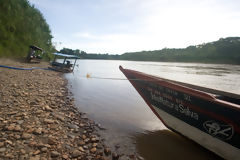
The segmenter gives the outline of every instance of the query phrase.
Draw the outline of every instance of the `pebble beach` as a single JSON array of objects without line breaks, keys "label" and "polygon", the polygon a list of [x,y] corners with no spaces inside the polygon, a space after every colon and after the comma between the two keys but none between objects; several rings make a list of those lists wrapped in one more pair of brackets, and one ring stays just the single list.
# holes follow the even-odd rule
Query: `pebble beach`
[{"label": "pebble beach", "polygon": [[[98,159],[102,160],[113,159],[119,159],[118,155],[116,155],[106,146],[97,132],[98,124],[88,118],[85,114],[78,111],[74,104],[74,100],[66,87],[68,82],[63,78],[62,73],[46,70],[34,69],[36,70],[16,70],[4,68],[0,68],[0,159],[38,160],[57,159]],[[23,68],[40,67],[47,68],[49,63],[45,62],[41,62],[40,64],[29,64],[13,60],[4,59],[0,59],[0,64],[3,65],[18,67]]]}]

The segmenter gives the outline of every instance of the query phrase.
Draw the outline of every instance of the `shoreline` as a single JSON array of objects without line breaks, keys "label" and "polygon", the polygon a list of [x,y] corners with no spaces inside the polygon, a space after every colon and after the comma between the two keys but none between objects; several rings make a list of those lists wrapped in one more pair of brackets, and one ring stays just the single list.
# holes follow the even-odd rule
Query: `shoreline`
[{"label": "shoreline", "polygon": [[[108,159],[116,159],[120,156],[111,153],[111,150],[105,146],[103,141],[97,131],[98,125],[93,121],[87,118],[85,114],[80,112],[74,105],[74,101],[67,87],[67,80],[64,78],[62,73],[51,71],[42,70],[22,71],[3,68],[0,68],[0,138],[0,158],[5,159],[26,159],[35,160],[58,159],[99,159],[103,160]],[[47,67],[48,63],[43,61],[39,64],[29,64],[7,59],[0,59],[1,65],[15,66],[24,68],[31,67]]]}]

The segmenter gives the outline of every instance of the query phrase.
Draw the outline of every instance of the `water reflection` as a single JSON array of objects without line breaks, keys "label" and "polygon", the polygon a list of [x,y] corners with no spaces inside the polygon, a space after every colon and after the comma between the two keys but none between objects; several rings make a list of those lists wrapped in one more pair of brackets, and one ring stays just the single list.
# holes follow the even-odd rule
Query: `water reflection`
[{"label": "water reflection", "polygon": [[168,130],[159,130],[159,131],[143,133],[136,136],[136,143],[137,149],[141,155],[142,156],[143,156],[145,160],[161,160],[159,159],[168,160],[208,160],[223,160],[223,159],[190,140],[187,139],[175,133]]}]

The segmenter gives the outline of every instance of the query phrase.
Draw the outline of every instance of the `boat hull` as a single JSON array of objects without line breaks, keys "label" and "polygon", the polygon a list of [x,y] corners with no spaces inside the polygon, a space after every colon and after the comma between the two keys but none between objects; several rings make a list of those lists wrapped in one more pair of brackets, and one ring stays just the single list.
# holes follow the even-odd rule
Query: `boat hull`
[{"label": "boat hull", "polygon": [[160,78],[144,74],[140,72],[124,69],[120,67],[121,70],[129,80],[148,105],[160,120],[170,129],[183,135],[196,142],[222,157],[226,159],[236,160],[240,160],[240,141],[239,118],[240,112],[239,105],[216,99],[213,95],[170,82]]},{"label": "boat hull", "polygon": [[47,68],[49,68],[49,69],[54,71],[66,73],[70,73],[74,71],[70,68],[66,68],[57,66],[52,66]]}]

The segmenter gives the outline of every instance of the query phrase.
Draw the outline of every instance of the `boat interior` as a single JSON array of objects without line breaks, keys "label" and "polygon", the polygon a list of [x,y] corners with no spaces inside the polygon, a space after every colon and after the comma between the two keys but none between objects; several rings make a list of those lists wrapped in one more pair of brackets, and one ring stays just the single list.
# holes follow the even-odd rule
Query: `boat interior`
[{"label": "boat interior", "polygon": [[[238,95],[236,94],[223,91],[212,89],[204,87],[202,87],[194,85],[181,82],[179,82],[171,80],[165,79],[166,80],[170,82],[176,83],[183,86],[204,92],[210,94],[216,98],[217,99],[229,102],[235,104],[240,105],[240,95]],[[161,79],[163,79],[162,77]]]}]

